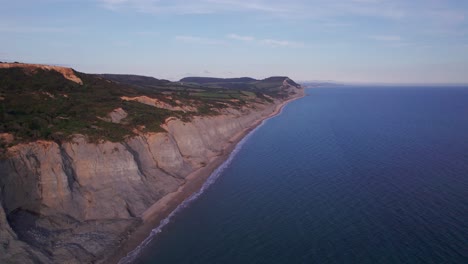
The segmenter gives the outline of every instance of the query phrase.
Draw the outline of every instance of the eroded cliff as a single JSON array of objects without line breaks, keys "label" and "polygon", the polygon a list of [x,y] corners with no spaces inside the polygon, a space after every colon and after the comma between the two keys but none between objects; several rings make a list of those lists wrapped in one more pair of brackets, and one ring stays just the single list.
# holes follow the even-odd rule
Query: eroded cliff
[{"label": "eroded cliff", "polygon": [[[121,142],[111,142],[89,143],[84,136],[77,135],[70,141],[62,143],[42,140],[16,145],[8,149],[8,158],[0,160],[0,262],[43,263],[89,263],[103,260],[116,249],[141,222],[141,216],[150,206],[169,193],[173,192],[183,184],[187,175],[205,165],[214,157],[223,154],[223,150],[233,137],[244,131],[263,118],[273,113],[282,100],[278,99],[269,103],[257,103],[245,106],[239,109],[229,108],[223,109],[220,115],[212,116],[195,116],[189,123],[177,118],[169,118],[163,126],[165,132],[155,133],[140,133]],[[285,80],[285,89],[291,90],[291,98],[300,96],[303,92],[299,87],[291,86]]]}]

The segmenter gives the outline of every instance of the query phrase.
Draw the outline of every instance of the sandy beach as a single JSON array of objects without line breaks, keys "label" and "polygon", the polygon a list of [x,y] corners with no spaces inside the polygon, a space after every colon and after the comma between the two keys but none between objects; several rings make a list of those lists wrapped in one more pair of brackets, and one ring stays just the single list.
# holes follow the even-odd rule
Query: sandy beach
[{"label": "sandy beach", "polygon": [[193,172],[186,177],[186,182],[182,185],[174,192],[168,194],[162,198],[145,211],[142,216],[143,223],[135,231],[129,235],[128,239],[115,251],[115,254],[102,263],[117,263],[140,245],[150,234],[152,230],[160,225],[161,221],[168,217],[182,202],[199,190],[211,175],[228,157],[242,139],[265,120],[281,113],[283,107],[290,102],[305,96],[305,93],[301,95],[285,101],[277,105],[274,112],[258,120],[249,127],[233,136],[226,144],[221,155],[213,157],[207,165]]}]

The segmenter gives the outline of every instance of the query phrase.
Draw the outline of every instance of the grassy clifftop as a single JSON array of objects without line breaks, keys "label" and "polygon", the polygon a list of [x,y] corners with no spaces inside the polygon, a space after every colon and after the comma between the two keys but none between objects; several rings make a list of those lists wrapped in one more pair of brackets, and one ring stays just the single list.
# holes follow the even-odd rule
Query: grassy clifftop
[{"label": "grassy clifftop", "polygon": [[66,140],[73,134],[85,134],[91,140],[102,140],[121,141],[124,137],[141,132],[162,131],[161,124],[169,117],[175,117],[188,121],[194,115],[214,115],[226,107],[239,108],[252,103],[269,103],[274,98],[284,98],[286,90],[281,88],[286,77],[279,77],[275,80],[259,81],[249,78],[241,78],[221,84],[215,79],[207,83],[185,82],[174,82],[136,75],[95,75],[82,73],[67,69],[67,76],[59,70],[43,67],[22,64],[17,66],[0,67],[0,148],[17,143],[41,139],[61,141]]},{"label": "grassy clifftop", "polygon": [[212,88],[239,89],[241,89],[253,92],[265,94],[271,97],[278,98],[286,98],[289,96],[288,91],[284,86],[285,82],[290,85],[300,89],[300,85],[296,83],[287,77],[283,76],[277,76],[275,77],[270,77],[262,80],[258,80],[251,78],[247,77],[239,78],[221,78],[199,77],[187,77],[180,80],[181,83],[188,84],[197,85],[201,85]]}]

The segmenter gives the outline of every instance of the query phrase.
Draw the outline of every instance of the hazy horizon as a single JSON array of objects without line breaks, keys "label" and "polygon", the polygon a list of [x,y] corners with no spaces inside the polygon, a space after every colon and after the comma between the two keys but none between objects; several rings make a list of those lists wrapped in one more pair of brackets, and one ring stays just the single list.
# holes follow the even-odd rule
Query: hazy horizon
[{"label": "hazy horizon", "polygon": [[176,80],[186,76],[237,77],[247,76],[259,79],[276,75],[286,75],[297,81],[324,80],[345,83],[418,84],[468,84],[468,21],[468,2],[452,0],[409,1],[399,0],[317,0],[311,1],[297,0],[285,1],[195,0],[190,2],[161,0],[46,0],[42,1],[20,0],[15,2],[3,0],[0,33],[0,61],[17,61],[31,63],[56,64],[69,66],[79,71],[90,73],[112,73],[145,75],[163,79]]}]

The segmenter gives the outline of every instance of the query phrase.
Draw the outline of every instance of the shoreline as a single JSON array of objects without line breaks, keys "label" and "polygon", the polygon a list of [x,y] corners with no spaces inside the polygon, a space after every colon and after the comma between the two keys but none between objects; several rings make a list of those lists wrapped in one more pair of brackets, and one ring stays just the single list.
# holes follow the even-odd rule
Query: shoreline
[{"label": "shoreline", "polygon": [[164,225],[163,221],[170,217],[173,212],[178,209],[182,203],[201,190],[204,185],[213,174],[231,155],[240,142],[248,135],[266,120],[278,115],[282,112],[282,110],[288,103],[306,96],[304,87],[301,95],[289,99],[277,105],[274,111],[270,114],[254,122],[252,125],[236,134],[226,142],[223,148],[222,154],[211,158],[207,165],[192,172],[185,178],[186,182],[175,191],[166,195],[151,206],[142,214],[142,224],[138,226],[116,250],[113,255],[102,261],[109,264],[118,263],[130,254],[152,236],[152,231],[161,227]]}]

